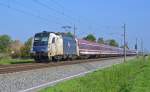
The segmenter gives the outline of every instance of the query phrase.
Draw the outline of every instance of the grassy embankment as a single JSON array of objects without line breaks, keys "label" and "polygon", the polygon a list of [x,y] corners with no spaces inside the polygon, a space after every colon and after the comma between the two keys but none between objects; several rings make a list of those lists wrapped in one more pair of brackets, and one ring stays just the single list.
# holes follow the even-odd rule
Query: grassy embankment
[{"label": "grassy embankment", "polygon": [[35,62],[31,59],[14,59],[7,57],[5,58],[0,58],[0,65],[4,65],[15,64],[28,63],[30,63]]},{"label": "grassy embankment", "polygon": [[150,57],[144,61],[140,57],[140,59],[131,60],[131,62],[127,62],[122,64],[111,66],[113,67],[105,68],[106,69],[96,71],[92,73],[85,75],[87,76],[76,78],[71,80],[65,81],[54,86],[42,90],[39,92],[149,92],[150,90]]}]

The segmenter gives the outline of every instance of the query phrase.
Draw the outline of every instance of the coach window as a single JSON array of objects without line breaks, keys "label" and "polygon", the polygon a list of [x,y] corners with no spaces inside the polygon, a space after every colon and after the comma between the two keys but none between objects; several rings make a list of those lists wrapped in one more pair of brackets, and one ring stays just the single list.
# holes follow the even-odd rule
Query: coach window
[{"label": "coach window", "polygon": [[55,38],[53,38],[52,41],[52,43],[55,43]]}]

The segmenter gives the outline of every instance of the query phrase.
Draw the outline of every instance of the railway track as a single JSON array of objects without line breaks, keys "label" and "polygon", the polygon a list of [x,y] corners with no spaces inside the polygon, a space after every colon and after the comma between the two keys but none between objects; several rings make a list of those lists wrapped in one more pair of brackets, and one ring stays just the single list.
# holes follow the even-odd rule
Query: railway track
[{"label": "railway track", "polygon": [[75,64],[89,62],[99,61],[111,59],[115,59],[119,57],[112,57],[110,58],[106,58],[92,59],[79,60],[67,61],[59,62],[55,63],[57,62],[43,63],[37,63],[23,64],[8,65],[1,65],[0,68],[0,74],[12,73],[16,72],[25,71],[36,69],[38,69],[50,67],[60,66],[67,65]]}]

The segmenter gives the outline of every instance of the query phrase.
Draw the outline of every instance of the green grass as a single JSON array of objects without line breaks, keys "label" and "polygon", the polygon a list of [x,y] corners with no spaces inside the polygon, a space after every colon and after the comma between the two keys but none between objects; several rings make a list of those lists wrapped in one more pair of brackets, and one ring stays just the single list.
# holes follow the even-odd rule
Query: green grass
[{"label": "green grass", "polygon": [[30,63],[35,62],[31,59],[15,59],[7,58],[3,58],[1,59],[0,60],[0,65],[4,65],[15,64],[28,63]]},{"label": "green grass", "polygon": [[131,62],[127,62],[122,64],[111,66],[113,67],[105,68],[106,69],[96,71],[92,73],[85,75],[87,76],[77,78],[59,83],[56,85],[42,90],[39,92],[150,92],[150,58],[146,59],[144,63],[142,58],[139,59],[131,60]]}]

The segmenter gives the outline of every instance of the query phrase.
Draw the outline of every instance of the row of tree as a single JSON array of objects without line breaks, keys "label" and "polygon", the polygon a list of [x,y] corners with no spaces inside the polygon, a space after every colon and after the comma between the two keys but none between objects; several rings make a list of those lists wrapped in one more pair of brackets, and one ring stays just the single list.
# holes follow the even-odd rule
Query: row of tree
[{"label": "row of tree", "polygon": [[20,57],[23,58],[31,56],[30,55],[30,51],[32,40],[32,38],[30,38],[24,43],[20,42],[22,41],[16,40],[12,40],[10,36],[8,35],[0,35],[0,53],[6,53],[10,55],[11,57],[16,58]]},{"label": "row of tree", "polygon": [[118,47],[119,45],[117,41],[113,39],[105,40],[101,37],[96,40],[96,37],[94,35],[90,34],[85,37],[82,38],[89,41],[100,43],[98,44],[104,44],[112,46]]}]

